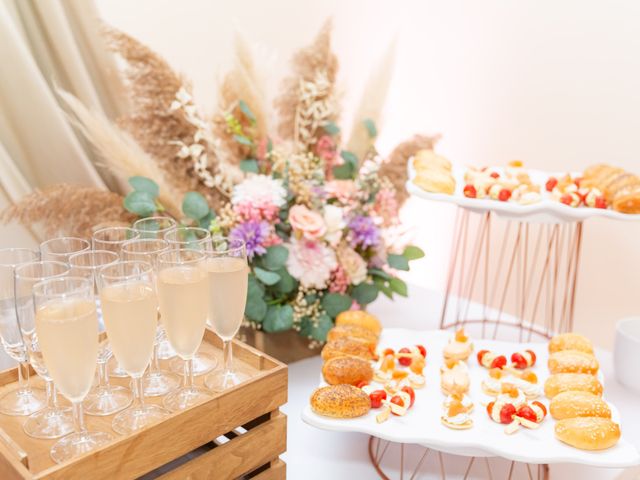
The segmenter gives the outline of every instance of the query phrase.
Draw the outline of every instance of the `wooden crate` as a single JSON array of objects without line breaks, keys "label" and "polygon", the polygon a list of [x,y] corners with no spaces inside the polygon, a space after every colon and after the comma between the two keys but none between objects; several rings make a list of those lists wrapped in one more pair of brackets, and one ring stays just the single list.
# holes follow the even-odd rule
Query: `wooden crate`
[{"label": "wooden crate", "polygon": [[[285,464],[278,458],[286,449],[286,416],[278,410],[287,400],[287,366],[249,346],[236,341],[234,345],[234,354],[238,370],[251,376],[247,382],[213,396],[209,401],[182,412],[174,413],[164,421],[134,434],[123,436],[116,434],[111,428],[112,416],[101,417],[85,415],[87,428],[111,432],[117,438],[105,447],[63,464],[56,464],[50,459],[49,450],[56,440],[40,440],[29,437],[21,430],[25,417],[13,417],[0,414],[0,480],[27,479],[108,479],[159,478],[165,480],[247,478],[259,480],[285,479]],[[222,343],[214,333],[207,329],[203,349],[217,358],[222,365]],[[17,369],[0,372],[0,393],[13,386],[17,379]],[[128,386],[128,379],[111,378],[112,383]],[[149,403],[161,404],[162,397],[144,399]],[[43,383],[39,377],[31,377],[34,385]],[[196,377],[197,384],[202,384],[204,376]]]}]

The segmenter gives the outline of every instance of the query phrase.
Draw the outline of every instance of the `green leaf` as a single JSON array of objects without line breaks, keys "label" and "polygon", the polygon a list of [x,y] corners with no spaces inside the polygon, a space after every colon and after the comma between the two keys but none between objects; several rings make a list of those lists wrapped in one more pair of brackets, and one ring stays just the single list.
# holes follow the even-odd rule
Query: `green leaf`
[{"label": "green leaf", "polygon": [[128,193],[123,202],[125,208],[130,212],[142,217],[147,217],[153,215],[156,211],[156,205],[153,197],[147,192],[135,190],[129,193]]},{"label": "green leaf", "polygon": [[192,191],[185,194],[182,204],[182,212],[188,217],[194,220],[199,220],[207,216],[210,211],[208,204],[204,196],[198,192]]},{"label": "green leaf", "polygon": [[252,158],[247,158],[240,161],[240,165],[239,165],[241,170],[248,173],[259,173],[259,168],[257,160]]},{"label": "green leaf", "polygon": [[305,337],[310,338],[312,334],[313,326],[311,319],[307,316],[304,317],[300,319],[300,335]]},{"label": "green leaf", "polygon": [[148,193],[151,197],[155,199],[159,194],[159,188],[158,184],[154,181],[146,177],[140,176],[133,176],[128,179],[128,182],[135,191],[144,192]]},{"label": "green leaf", "polygon": [[233,135],[234,140],[243,145],[249,146],[253,146],[253,143],[250,138],[247,137],[243,135],[242,135],[237,134]]},{"label": "green leaf", "polygon": [[389,265],[391,267],[398,270],[409,271],[409,265],[408,261],[406,257],[402,255],[393,254],[389,254],[387,258],[387,262]]},{"label": "green leaf", "polygon": [[293,308],[287,304],[285,305],[270,305],[263,322],[263,329],[267,332],[276,332],[289,330],[293,325]]},{"label": "green leaf", "polygon": [[355,168],[349,163],[345,162],[344,164],[333,167],[332,171],[335,178],[341,180],[348,180],[353,178],[355,173]]},{"label": "green leaf", "polygon": [[367,130],[369,137],[373,139],[377,137],[378,134],[376,126],[373,120],[369,118],[367,118],[362,121],[364,125]]},{"label": "green leaf", "polygon": [[357,285],[353,288],[351,292],[351,296],[356,300],[356,302],[362,306],[366,305],[372,302],[377,298],[379,290],[376,285],[363,282]]},{"label": "green leaf", "polygon": [[410,261],[412,260],[416,260],[424,257],[425,255],[424,251],[418,247],[416,246],[410,245],[405,248],[405,249],[402,255],[408,260]]},{"label": "green leaf", "polygon": [[293,291],[297,286],[297,282],[288,272],[284,267],[276,272],[281,278],[279,282],[275,284],[275,288],[279,293],[287,294]]},{"label": "green leaf", "polygon": [[311,337],[316,340],[322,342],[326,341],[327,334],[330,329],[333,328],[334,324],[330,316],[325,313],[319,315],[317,320],[317,324],[313,325],[311,329]]},{"label": "green leaf", "polygon": [[279,245],[275,245],[267,248],[265,253],[262,257],[262,262],[265,268],[273,271],[278,270],[284,267],[289,256],[289,252],[287,248],[283,246]]},{"label": "green leaf", "polygon": [[211,222],[216,218],[215,214],[211,209],[206,216],[198,220],[199,227],[209,230],[211,226]]},{"label": "green leaf", "polygon": [[254,272],[257,278],[263,283],[270,286],[275,284],[279,282],[281,278],[279,274],[263,269],[259,267],[254,267]]},{"label": "green leaf", "polygon": [[243,114],[249,119],[251,123],[255,123],[256,122],[256,118],[255,116],[248,105],[244,100],[239,100],[239,107]]},{"label": "green leaf", "polygon": [[385,280],[389,280],[393,277],[386,272],[380,269],[376,268],[370,268],[367,273],[373,276],[378,277]]},{"label": "green leaf", "polygon": [[336,135],[340,133],[340,129],[336,123],[332,121],[329,121],[323,125],[323,130],[330,135]]},{"label": "green leaf", "polygon": [[358,164],[359,162],[357,156],[353,153],[349,151],[343,150],[340,152],[340,156],[344,159],[345,163],[347,163],[351,165],[355,168]]},{"label": "green leaf", "polygon": [[350,308],[352,304],[352,300],[349,296],[337,293],[327,293],[322,299],[321,304],[324,309],[328,315],[334,318],[340,313]]},{"label": "green leaf", "polygon": [[387,298],[392,299],[393,299],[393,292],[391,288],[387,285],[386,281],[381,278],[377,277],[374,277],[373,282],[374,280],[374,283],[378,288]]},{"label": "green leaf", "polygon": [[255,297],[262,298],[265,292],[265,286],[259,281],[257,279],[253,274],[249,274],[248,279],[248,297]]},{"label": "green leaf", "polygon": [[407,297],[408,295],[408,290],[407,285],[405,282],[398,278],[392,278],[389,282],[390,288],[391,286],[392,291],[402,296]]},{"label": "green leaf", "polygon": [[267,305],[262,297],[248,296],[247,301],[245,308],[245,316],[250,320],[258,323],[263,321],[267,312]]}]

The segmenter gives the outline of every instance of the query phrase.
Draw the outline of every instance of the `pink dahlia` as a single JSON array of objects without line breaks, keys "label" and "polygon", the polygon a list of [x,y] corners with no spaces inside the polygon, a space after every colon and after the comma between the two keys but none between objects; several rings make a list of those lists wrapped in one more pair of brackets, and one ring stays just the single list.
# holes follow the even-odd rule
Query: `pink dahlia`
[{"label": "pink dahlia", "polygon": [[331,273],[329,284],[329,291],[333,293],[345,293],[347,290],[351,282],[349,277],[347,273],[344,268],[339,264]]},{"label": "pink dahlia", "polygon": [[337,263],[336,255],[334,251],[321,242],[309,240],[302,238],[301,239],[291,238],[291,243],[286,245],[289,250],[289,255],[287,261],[287,270],[294,278],[298,280],[303,287],[308,288],[324,289],[327,285],[330,279],[332,270],[336,269]]}]

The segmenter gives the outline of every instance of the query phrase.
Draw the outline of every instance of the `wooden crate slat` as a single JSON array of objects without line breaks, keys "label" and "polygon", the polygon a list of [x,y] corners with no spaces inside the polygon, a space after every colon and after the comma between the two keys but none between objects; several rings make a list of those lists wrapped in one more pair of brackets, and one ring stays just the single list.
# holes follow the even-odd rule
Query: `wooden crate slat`
[{"label": "wooden crate slat", "polygon": [[5,480],[21,480],[33,478],[31,473],[21,461],[15,456],[15,452],[11,450],[4,444],[0,442],[0,479]]},{"label": "wooden crate slat", "polygon": [[158,480],[200,480],[236,478],[248,473],[275,458],[286,450],[286,416],[280,413],[271,419],[247,432],[221,445],[185,464],[159,477]]},{"label": "wooden crate slat", "polygon": [[286,463],[280,459],[279,459],[271,463],[271,467],[267,469],[252,477],[251,476],[251,480],[286,480]]}]

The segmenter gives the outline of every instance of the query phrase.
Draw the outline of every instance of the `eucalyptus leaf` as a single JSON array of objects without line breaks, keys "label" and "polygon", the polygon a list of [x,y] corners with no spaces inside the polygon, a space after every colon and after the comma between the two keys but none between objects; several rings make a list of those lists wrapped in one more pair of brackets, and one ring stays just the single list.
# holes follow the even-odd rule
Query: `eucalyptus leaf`
[{"label": "eucalyptus leaf", "polygon": [[351,296],[355,299],[358,304],[362,306],[366,305],[372,302],[377,298],[379,290],[376,285],[364,282],[357,285],[353,288],[351,292]]},{"label": "eucalyptus leaf", "polygon": [[336,135],[340,133],[340,129],[338,125],[334,122],[333,121],[329,121],[323,125],[323,130],[330,135]]},{"label": "eucalyptus leaf", "polygon": [[385,280],[389,280],[393,277],[392,276],[388,274],[388,273],[381,269],[375,268],[370,268],[367,273],[373,276],[381,278]]},{"label": "eucalyptus leaf", "polygon": [[373,139],[377,137],[378,133],[376,126],[373,120],[369,118],[366,118],[363,122],[369,136],[369,137]]},{"label": "eucalyptus leaf", "polygon": [[275,289],[280,293],[287,294],[293,291],[297,286],[297,282],[288,272],[285,268],[282,268],[276,272],[281,278],[279,282],[274,285]]},{"label": "eucalyptus leaf", "polygon": [[252,158],[248,158],[240,161],[240,165],[239,165],[241,170],[248,173],[259,173],[259,168],[257,160]]},{"label": "eucalyptus leaf", "polygon": [[353,179],[355,173],[355,169],[350,163],[344,162],[342,165],[334,166],[332,170],[333,174],[336,179],[342,180],[346,180]]},{"label": "eucalyptus leaf", "polygon": [[251,123],[255,123],[256,122],[256,118],[255,116],[248,105],[244,100],[239,100],[239,107],[243,114],[249,119]]},{"label": "eucalyptus leaf", "polygon": [[134,191],[128,193],[123,202],[125,208],[130,212],[142,217],[147,217],[153,215],[156,211],[156,205],[153,197],[148,192],[134,190]]},{"label": "eucalyptus leaf", "polygon": [[387,257],[387,262],[389,266],[397,270],[409,271],[409,265],[408,260],[405,256],[396,254],[389,254]]},{"label": "eucalyptus leaf", "polygon": [[182,205],[182,212],[188,217],[194,220],[199,220],[207,216],[210,211],[208,204],[204,196],[198,192],[192,191],[185,194]]},{"label": "eucalyptus leaf", "polygon": [[254,267],[254,272],[257,278],[263,283],[270,286],[275,284],[279,282],[281,278],[279,274],[263,269],[259,267]]},{"label": "eucalyptus leaf", "polygon": [[265,268],[273,271],[278,270],[285,266],[287,260],[289,255],[289,251],[286,247],[279,245],[274,245],[276,246],[271,246],[266,249],[266,253],[262,257],[262,262]]},{"label": "eucalyptus leaf", "polygon": [[424,257],[425,255],[424,251],[418,247],[416,246],[410,245],[405,248],[402,255],[409,261],[414,260],[416,260]]},{"label": "eucalyptus leaf", "polygon": [[293,325],[293,308],[287,304],[285,305],[273,305],[269,306],[263,322],[263,329],[267,332],[276,332],[289,330]]},{"label": "eucalyptus leaf", "polygon": [[311,337],[316,340],[320,342],[325,342],[327,337],[328,331],[333,328],[334,324],[330,316],[324,313],[319,315],[316,324],[312,326],[311,331]]},{"label": "eucalyptus leaf", "polygon": [[357,156],[353,153],[349,151],[343,150],[340,152],[340,156],[344,159],[345,163],[347,163],[351,165],[355,168],[359,163]]},{"label": "eucalyptus leaf", "polygon": [[387,298],[392,299],[393,299],[393,291],[387,283],[386,281],[379,277],[374,277],[374,283],[378,288]]},{"label": "eucalyptus leaf", "polygon": [[327,293],[322,299],[321,304],[324,309],[330,317],[334,318],[340,313],[350,308],[352,304],[351,298],[347,295],[336,293]]},{"label": "eucalyptus leaf", "polygon": [[248,277],[248,297],[257,297],[262,298],[265,292],[265,287],[252,273]]},{"label": "eucalyptus leaf", "polygon": [[133,176],[128,179],[128,182],[132,188],[136,191],[145,192],[149,194],[154,199],[158,197],[159,193],[159,187],[157,183],[151,179],[143,176]]},{"label": "eucalyptus leaf", "polygon": [[201,229],[202,228],[209,230],[211,226],[211,222],[215,219],[216,215],[215,214],[211,209],[206,216],[198,220],[198,223]]},{"label": "eucalyptus leaf", "polygon": [[263,321],[267,312],[267,305],[262,297],[251,296],[247,298],[247,302],[245,308],[245,316],[251,321],[259,323]]},{"label": "eucalyptus leaf", "polygon": [[389,284],[392,290],[396,293],[402,296],[407,297],[408,295],[408,290],[407,285],[405,282],[398,278],[392,278],[389,282]]},{"label": "eucalyptus leaf", "polygon": [[233,137],[235,141],[243,145],[249,146],[253,146],[253,142],[247,137],[243,135],[235,134]]}]

